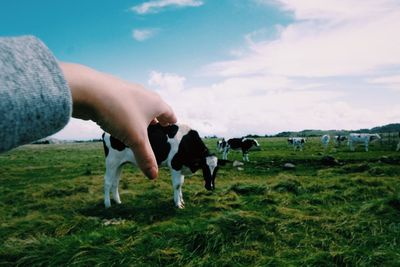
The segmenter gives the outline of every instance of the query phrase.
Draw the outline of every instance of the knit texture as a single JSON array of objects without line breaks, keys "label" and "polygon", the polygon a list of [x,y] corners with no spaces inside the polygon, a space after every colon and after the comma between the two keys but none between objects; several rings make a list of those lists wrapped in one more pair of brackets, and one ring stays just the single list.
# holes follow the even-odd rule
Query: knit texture
[{"label": "knit texture", "polygon": [[39,40],[32,36],[23,36],[21,37],[0,38],[0,152],[6,151],[19,145],[25,144],[48,136],[60,130],[68,123],[72,110],[72,102],[70,90],[66,82],[56,59],[46,46]]}]

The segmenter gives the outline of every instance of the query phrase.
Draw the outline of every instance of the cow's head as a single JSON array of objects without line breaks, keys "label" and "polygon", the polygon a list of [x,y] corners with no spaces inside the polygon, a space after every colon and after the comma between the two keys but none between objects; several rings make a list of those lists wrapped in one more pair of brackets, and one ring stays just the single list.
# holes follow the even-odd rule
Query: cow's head
[{"label": "cow's head", "polygon": [[379,140],[381,139],[380,135],[378,134],[371,134],[370,137],[370,141]]},{"label": "cow's head", "polygon": [[215,188],[215,180],[218,169],[218,158],[214,155],[207,155],[204,160],[202,168],[203,172],[203,175],[205,183],[205,188],[208,190],[214,190]]},{"label": "cow's head", "polygon": [[246,142],[250,143],[250,150],[261,150],[260,146],[257,140],[253,138],[244,138],[243,137],[242,142]]},{"label": "cow's head", "polygon": [[253,146],[259,148],[260,146],[257,140],[255,139],[253,139],[252,142],[253,142]]}]

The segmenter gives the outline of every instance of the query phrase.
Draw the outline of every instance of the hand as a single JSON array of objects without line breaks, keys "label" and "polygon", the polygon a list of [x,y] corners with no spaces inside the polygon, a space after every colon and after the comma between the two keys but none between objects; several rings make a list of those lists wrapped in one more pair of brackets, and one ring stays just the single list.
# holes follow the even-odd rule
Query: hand
[{"label": "hand", "polygon": [[157,178],[158,172],[158,166],[147,135],[147,128],[150,123],[160,122],[161,125],[166,126],[169,124],[176,123],[176,117],[170,106],[164,102],[158,94],[152,91],[147,90],[140,85],[129,83],[108,74],[102,73],[81,65],[69,63],[59,63],[62,70],[71,90],[73,102],[73,117],[88,120],[93,120],[105,131],[109,133],[124,143],[132,149],[135,155],[138,165],[145,175],[151,179]]}]

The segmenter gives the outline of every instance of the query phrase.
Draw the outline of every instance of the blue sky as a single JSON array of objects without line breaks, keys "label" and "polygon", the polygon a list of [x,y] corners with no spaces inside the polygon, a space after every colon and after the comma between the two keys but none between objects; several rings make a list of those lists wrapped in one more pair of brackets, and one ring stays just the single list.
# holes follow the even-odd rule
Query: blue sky
[{"label": "blue sky", "polygon": [[[175,109],[180,122],[188,123],[205,135],[233,136],[251,133],[271,134],[287,130],[297,130],[313,128],[324,129],[349,129],[368,128],[388,123],[400,121],[400,108],[398,104],[400,92],[400,3],[395,0],[366,0],[361,3],[356,0],[215,0],[79,1],[75,0],[41,1],[14,0],[3,3],[0,12],[0,36],[32,34],[43,40],[59,60],[81,63],[130,81],[140,83],[152,90],[156,90]],[[73,120],[66,128],[56,136],[67,139],[79,139],[96,138],[102,131],[93,123]]]},{"label": "blue sky", "polygon": [[[156,69],[160,71],[179,73],[185,75],[191,75],[201,66],[213,61],[229,58],[229,49],[234,49],[241,46],[243,42],[243,35],[259,28],[270,27],[277,23],[287,23],[290,17],[282,15],[277,8],[265,8],[250,1],[232,0],[202,1],[202,5],[194,8],[172,5],[155,13],[141,14],[134,12],[131,8],[149,1],[111,1],[107,0],[61,1],[42,0],[40,1],[16,0],[1,4],[0,15],[1,35],[10,35],[33,34],[42,39],[60,60],[78,62],[105,71],[110,72],[129,80],[135,81],[146,82],[150,71]],[[152,31],[154,35],[145,40],[139,42],[132,37],[134,30]]]}]

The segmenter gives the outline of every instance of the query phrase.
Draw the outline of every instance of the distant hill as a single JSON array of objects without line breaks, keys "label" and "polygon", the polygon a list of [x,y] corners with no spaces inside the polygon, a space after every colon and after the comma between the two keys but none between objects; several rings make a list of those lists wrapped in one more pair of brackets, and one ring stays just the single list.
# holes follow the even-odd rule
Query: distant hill
[{"label": "distant hill", "polygon": [[385,133],[400,132],[400,123],[393,123],[391,124],[385,125],[383,126],[375,127],[370,130],[370,133]]},{"label": "distant hill", "polygon": [[54,138],[48,137],[47,138],[41,139],[33,142],[32,144],[59,144],[64,143],[64,141]]},{"label": "distant hill", "polygon": [[400,132],[400,123],[393,123],[387,125],[375,127],[370,129],[347,130],[318,130],[308,129],[297,132],[293,131],[286,131],[279,133],[274,136],[279,137],[285,137],[296,136],[309,137],[320,136],[325,134],[334,135],[338,135],[338,134],[342,135],[347,134],[351,132],[366,133],[387,133]]}]

